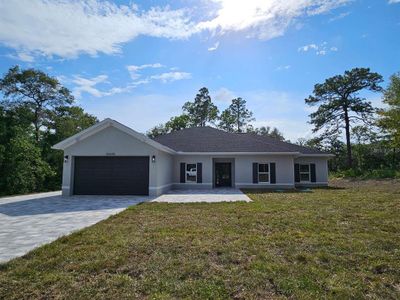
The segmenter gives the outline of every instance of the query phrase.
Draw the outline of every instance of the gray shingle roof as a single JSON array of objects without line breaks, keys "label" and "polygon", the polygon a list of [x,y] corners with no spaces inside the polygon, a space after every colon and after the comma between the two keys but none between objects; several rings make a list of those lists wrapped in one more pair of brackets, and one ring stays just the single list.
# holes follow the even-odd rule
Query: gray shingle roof
[{"label": "gray shingle roof", "polygon": [[155,141],[168,147],[176,151],[185,152],[278,152],[299,152],[303,154],[327,154],[327,153],[278,140],[270,137],[262,136],[250,133],[230,133],[210,127],[193,127],[174,132],[154,138]]}]

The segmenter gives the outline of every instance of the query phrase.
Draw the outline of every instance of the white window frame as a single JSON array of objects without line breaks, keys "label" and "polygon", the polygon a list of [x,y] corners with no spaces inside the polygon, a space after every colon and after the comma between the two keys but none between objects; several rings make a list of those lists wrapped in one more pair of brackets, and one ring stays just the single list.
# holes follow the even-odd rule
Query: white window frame
[{"label": "white window frame", "polygon": [[[300,163],[299,166],[299,178],[301,183],[310,183],[311,181],[311,164],[304,163]],[[303,165],[308,165],[308,172],[302,172],[301,170],[301,166]],[[301,177],[302,174],[308,174],[308,180],[302,180]]]},{"label": "white window frame", "polygon": [[[185,163],[185,183],[197,183],[198,173],[197,163],[194,163],[190,162],[192,163]],[[194,181],[190,181],[187,179],[188,175],[187,177],[189,171],[187,170],[187,166],[192,164],[195,165],[196,172],[195,176],[195,180]],[[195,175],[190,175],[193,176]]]},{"label": "white window frame", "polygon": [[[270,176],[270,163],[264,162],[260,162],[257,167],[258,167],[257,173],[258,179],[258,183],[261,184],[269,184],[271,179]],[[260,165],[268,165],[268,172],[261,172],[259,171]],[[260,181],[260,174],[268,174],[268,181]]]}]

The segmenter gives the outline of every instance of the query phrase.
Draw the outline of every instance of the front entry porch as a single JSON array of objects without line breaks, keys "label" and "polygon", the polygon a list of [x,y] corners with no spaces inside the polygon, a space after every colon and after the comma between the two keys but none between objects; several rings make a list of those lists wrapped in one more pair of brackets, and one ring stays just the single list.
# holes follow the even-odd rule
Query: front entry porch
[{"label": "front entry porch", "polygon": [[180,203],[198,203],[202,202],[206,203],[229,202],[235,202],[240,201],[249,202],[253,201],[239,189],[231,188],[220,188],[216,189],[189,189],[171,190],[164,194],[150,201],[153,202]]},{"label": "front entry porch", "polygon": [[226,188],[235,187],[235,182],[234,178],[235,178],[234,174],[235,170],[234,166],[235,162],[234,158],[213,158],[213,188]]}]

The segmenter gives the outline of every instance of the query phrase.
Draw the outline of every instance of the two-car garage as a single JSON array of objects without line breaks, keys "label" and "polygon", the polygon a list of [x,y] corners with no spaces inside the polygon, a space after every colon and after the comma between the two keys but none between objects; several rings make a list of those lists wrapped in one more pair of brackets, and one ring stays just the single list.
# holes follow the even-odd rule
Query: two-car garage
[{"label": "two-car garage", "polygon": [[78,195],[149,195],[149,156],[76,156],[74,159],[74,172],[73,194]]}]

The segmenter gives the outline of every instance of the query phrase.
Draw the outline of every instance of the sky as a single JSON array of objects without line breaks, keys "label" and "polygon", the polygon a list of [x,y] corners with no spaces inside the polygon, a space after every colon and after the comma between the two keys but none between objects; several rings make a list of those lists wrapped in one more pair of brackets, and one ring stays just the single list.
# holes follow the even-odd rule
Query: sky
[{"label": "sky", "polygon": [[[304,99],[312,93],[314,85],[354,67],[368,67],[384,76],[386,86],[391,75],[400,71],[400,0],[192,0],[165,1],[161,0],[134,1],[65,0],[0,0],[0,70],[3,75],[12,66],[19,65],[23,68],[37,68],[59,79],[61,83],[71,90],[78,104],[101,120],[110,117],[142,133],[182,112],[181,107],[187,101],[192,101],[200,88],[207,87],[215,104],[223,111],[234,97],[242,97],[255,116],[254,126],[275,126],[291,141],[312,137],[312,127],[309,123],[309,114],[314,110],[304,103]],[[376,106],[381,107],[381,95],[365,93],[365,97]]]}]

